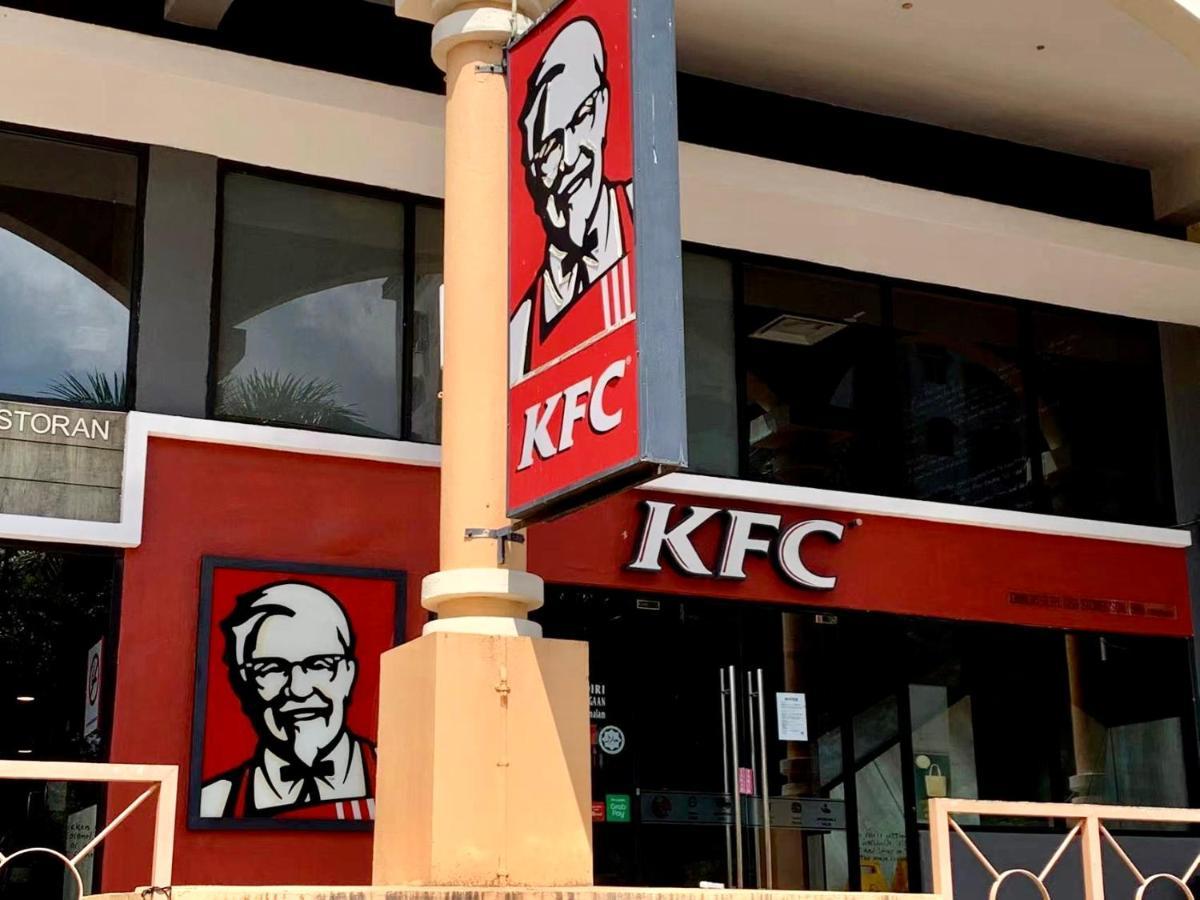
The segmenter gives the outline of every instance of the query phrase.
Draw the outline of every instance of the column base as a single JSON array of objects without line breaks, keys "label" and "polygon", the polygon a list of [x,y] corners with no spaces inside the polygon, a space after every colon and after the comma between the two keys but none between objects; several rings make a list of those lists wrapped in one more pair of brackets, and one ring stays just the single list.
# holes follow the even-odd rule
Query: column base
[{"label": "column base", "polygon": [[499,886],[542,885],[580,886],[592,884],[590,753],[587,644],[569,641],[439,632],[428,634],[385,653],[382,658],[373,877],[376,885],[430,885]]}]

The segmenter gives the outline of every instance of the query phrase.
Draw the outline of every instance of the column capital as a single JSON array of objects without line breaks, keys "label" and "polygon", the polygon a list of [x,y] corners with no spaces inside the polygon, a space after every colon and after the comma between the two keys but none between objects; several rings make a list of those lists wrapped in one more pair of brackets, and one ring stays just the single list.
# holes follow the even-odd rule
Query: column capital
[{"label": "column capital", "polygon": [[460,44],[476,42],[502,46],[528,28],[532,20],[519,12],[514,15],[509,4],[490,6],[469,5],[449,0],[439,0],[447,9],[446,14],[437,17],[433,28],[431,54],[434,62],[442,71],[447,71],[447,59],[452,49]]}]

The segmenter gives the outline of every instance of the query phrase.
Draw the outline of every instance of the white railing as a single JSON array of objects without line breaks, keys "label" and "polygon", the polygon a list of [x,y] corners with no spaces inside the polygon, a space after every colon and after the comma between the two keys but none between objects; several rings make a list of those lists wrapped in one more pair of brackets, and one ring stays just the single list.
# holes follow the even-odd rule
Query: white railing
[{"label": "white railing", "polygon": [[69,858],[63,853],[46,847],[32,847],[18,850],[8,855],[0,854],[0,870],[17,858],[37,854],[49,855],[60,860],[73,877],[81,899],[84,895],[83,880],[78,867],[103,841],[149,798],[155,797],[153,847],[150,894],[159,893],[169,896],[171,882],[177,789],[177,767],[164,765],[138,765],[0,760],[0,779],[144,784],[149,786],[105,826],[90,842]]},{"label": "white railing", "polygon": [[[1045,880],[1076,839],[1081,849],[1083,894],[1086,900],[1104,900],[1103,848],[1106,843],[1139,884],[1133,900],[1142,900],[1149,886],[1156,881],[1168,881],[1176,885],[1188,900],[1196,900],[1187,884],[1200,868],[1200,852],[1183,873],[1160,872],[1147,875],[1140,870],[1106,826],[1104,822],[1200,824],[1200,809],[1154,808],[1055,803],[1011,802],[937,798],[929,800],[929,819],[934,893],[944,900],[953,900],[953,872],[951,852],[951,834],[957,836],[992,879],[988,900],[995,900],[1003,883],[1010,879],[1024,879],[1034,884],[1043,900],[1051,900]],[[1011,868],[999,871],[954,819],[956,815],[1054,820],[1063,820],[1071,827],[1047,862],[1036,872],[1030,868]]]}]

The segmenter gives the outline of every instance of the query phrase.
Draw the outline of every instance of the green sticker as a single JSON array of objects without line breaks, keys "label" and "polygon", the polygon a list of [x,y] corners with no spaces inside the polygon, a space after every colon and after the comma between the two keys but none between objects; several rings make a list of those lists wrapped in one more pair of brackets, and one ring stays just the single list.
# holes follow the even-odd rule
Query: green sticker
[{"label": "green sticker", "polygon": [[627,823],[631,822],[631,796],[624,794],[607,794],[606,799],[606,818],[608,822],[614,822]]}]

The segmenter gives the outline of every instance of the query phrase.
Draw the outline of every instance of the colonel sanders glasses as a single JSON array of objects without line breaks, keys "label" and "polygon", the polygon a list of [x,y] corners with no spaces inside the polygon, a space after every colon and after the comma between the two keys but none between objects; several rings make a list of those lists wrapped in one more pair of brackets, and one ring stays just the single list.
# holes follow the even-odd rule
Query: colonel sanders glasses
[{"label": "colonel sanders glasses", "polygon": [[246,662],[240,668],[244,678],[253,680],[259,690],[269,694],[276,694],[284,688],[297,669],[304,675],[314,679],[332,680],[341,662],[345,661],[349,658],[342,654],[313,655],[297,662],[280,658],[261,658]]}]

